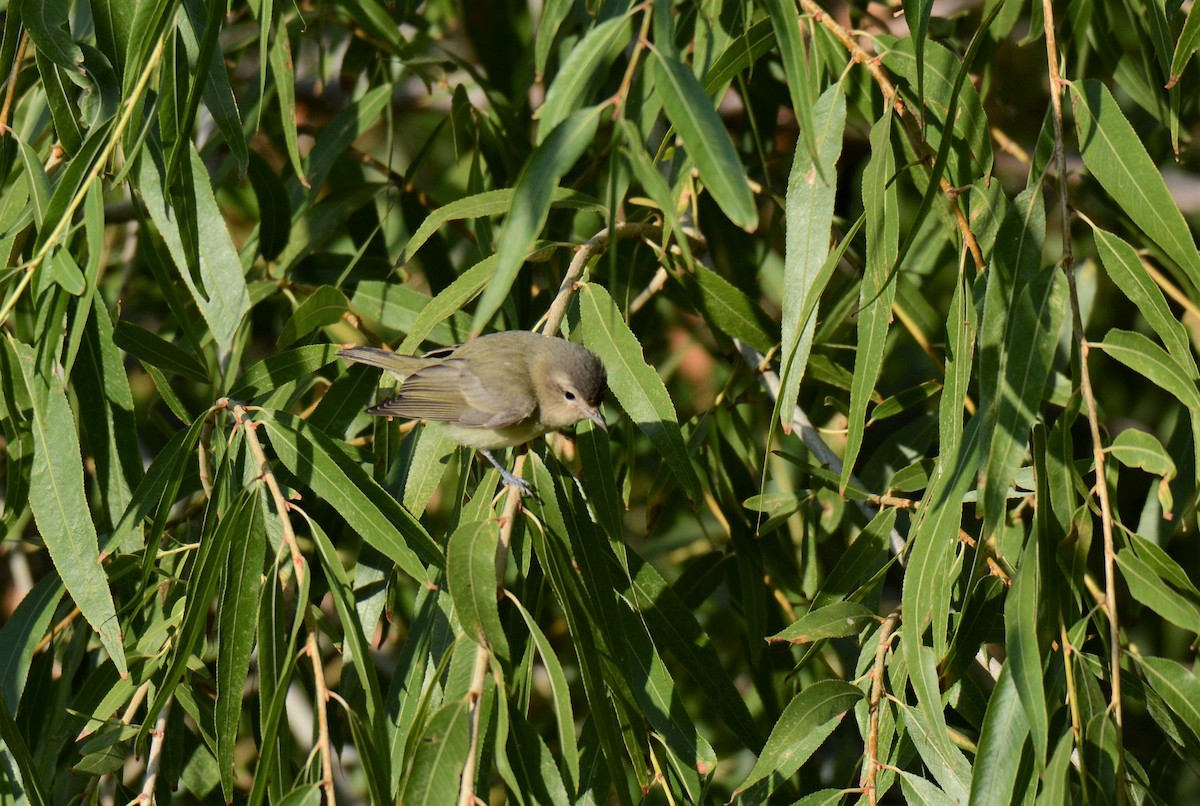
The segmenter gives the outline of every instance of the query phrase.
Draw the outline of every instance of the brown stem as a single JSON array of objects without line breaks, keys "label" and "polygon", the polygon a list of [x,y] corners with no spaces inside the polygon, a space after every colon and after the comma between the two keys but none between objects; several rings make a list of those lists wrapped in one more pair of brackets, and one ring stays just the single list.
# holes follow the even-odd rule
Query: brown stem
[{"label": "brown stem", "polygon": [[867,797],[869,806],[873,806],[877,803],[876,780],[879,767],[878,752],[880,704],[882,699],[885,661],[892,634],[899,620],[899,611],[894,611],[882,624],[872,672],[872,685],[869,700],[869,709],[870,719],[865,763],[866,771],[863,788]]},{"label": "brown stem", "polygon": [[22,35],[9,77],[6,95],[3,105],[0,109],[0,136],[7,133],[10,116],[15,96],[15,88],[21,65],[25,55],[29,39],[28,31],[24,31]]},{"label": "brown stem", "polygon": [[223,397],[216,404],[217,408],[230,408],[237,423],[245,428],[246,439],[257,466],[260,480],[265,483],[271,496],[281,527],[284,541],[289,550],[298,585],[303,581],[305,572],[305,562],[297,541],[289,516],[289,506],[276,479],[271,470],[256,431],[259,424],[250,418],[246,407],[242,404]]},{"label": "brown stem", "polygon": [[314,624],[308,623],[306,647],[313,668],[316,706],[318,719],[318,748],[321,756],[322,772],[321,787],[325,790],[326,802],[330,806],[335,806],[336,800],[333,783],[332,760],[332,753],[328,721],[327,704],[329,698],[316,639],[317,632]]},{"label": "brown stem", "polygon": [[650,223],[617,223],[612,229],[606,228],[599,232],[578,248],[570,263],[559,289],[547,313],[541,331],[548,336],[555,336],[559,330],[566,313],[570,298],[591,258],[606,251],[614,237],[619,240],[654,236],[662,231],[661,225]]}]

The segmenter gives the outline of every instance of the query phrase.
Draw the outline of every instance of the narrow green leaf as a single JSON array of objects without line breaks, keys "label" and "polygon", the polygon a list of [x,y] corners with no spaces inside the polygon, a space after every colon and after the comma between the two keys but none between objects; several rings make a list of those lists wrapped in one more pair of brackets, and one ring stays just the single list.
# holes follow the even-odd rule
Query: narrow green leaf
[{"label": "narrow green leaf", "polygon": [[804,147],[810,159],[815,158],[818,150],[812,116],[815,91],[818,87],[810,69],[801,29],[803,23],[793,0],[766,0],[767,11],[783,67],[793,111],[800,129]]},{"label": "narrow green leaf", "polygon": [[149,718],[142,723],[140,733],[143,737],[150,732],[159,714],[180,687],[180,683],[190,663],[194,661],[207,629],[211,604],[216,593],[235,536],[243,537],[253,528],[264,530],[261,499],[258,489],[254,485],[243,488],[221,517],[217,515],[219,508],[217,499],[210,499],[200,548],[188,576],[182,621],[172,644],[171,658],[148,711]]},{"label": "narrow green leaf", "polygon": [[280,15],[268,49],[270,64],[279,105],[280,123],[288,156],[295,175],[302,186],[309,187],[309,179],[305,177],[304,166],[299,153],[297,125],[297,116],[295,92],[296,81],[288,32],[286,15]]},{"label": "narrow green leaf", "polygon": [[[622,153],[626,158],[635,178],[657,208],[663,219],[661,242],[665,249],[675,233],[681,233],[683,225],[679,207],[682,201],[668,184],[667,180],[659,171],[658,163],[648,153],[641,131],[631,120],[623,118],[617,122],[616,131],[620,139]],[[688,238],[684,235],[673,237],[679,248],[685,265],[694,266],[695,262]]]},{"label": "narrow green leaf", "polygon": [[1107,87],[1097,80],[1089,79],[1077,84],[1070,84],[1079,145],[1084,163],[1117,205],[1179,266],[1193,293],[1200,288],[1200,256],[1190,230],[1164,181],[1161,173],[1148,154],[1140,138],[1123,114]]},{"label": "narrow green leaf", "polygon": [[196,358],[175,345],[144,328],[127,320],[118,321],[113,334],[113,340],[116,346],[143,361],[164,371],[207,385],[210,381],[204,369]]},{"label": "narrow green leaf", "polygon": [[6,789],[6,794],[16,797],[21,796],[33,806],[44,806],[51,803],[46,793],[46,788],[41,779],[36,762],[20,729],[7,705],[0,699],[0,743],[14,762],[21,779],[19,787],[14,781]]},{"label": "narrow green leaf", "polygon": [[98,538],[84,492],[82,459],[74,415],[63,389],[34,373],[35,357],[33,349],[10,337],[7,342],[14,353],[32,402],[34,449],[29,492],[29,502],[42,539],[67,590],[87,621],[98,634],[105,649],[120,674],[125,677],[127,669],[120,628],[106,574],[100,560]]},{"label": "narrow green leaf", "polygon": [[910,735],[922,759],[942,788],[957,802],[966,802],[969,787],[970,765],[963,753],[952,744],[949,737],[937,672],[935,654],[928,647],[919,645],[903,654],[909,661],[909,678],[917,697],[917,707],[903,706]]},{"label": "narrow green leaf", "polygon": [[[506,213],[514,206],[515,187],[482,192],[452,201],[430,212],[410,238],[402,251],[399,264],[407,263],[424,244],[445,224],[451,221],[479,218]],[[551,194],[550,207],[560,206],[581,210],[602,210],[603,206],[593,198],[569,188],[555,187]]]},{"label": "narrow green leaf", "polygon": [[1031,734],[1039,767],[1044,765],[1048,757],[1049,731],[1049,715],[1043,678],[1042,650],[1038,634],[1038,612],[1048,605],[1040,600],[1043,587],[1050,582],[1041,578],[1042,570],[1039,559],[1039,541],[1036,535],[1028,540],[1017,571],[1005,600],[1004,621],[1008,660],[1006,669],[1026,718],[1025,730]]},{"label": "narrow green leaf", "polygon": [[765,639],[771,643],[785,642],[793,644],[805,644],[824,639],[857,635],[868,624],[878,620],[876,614],[868,608],[853,602],[843,601],[812,610],[781,631]]},{"label": "narrow green leaf", "polygon": [[580,761],[569,686],[564,670],[549,640],[526,608],[510,593],[509,598],[517,608],[523,619],[545,668],[552,695],[559,740],[559,752],[565,764],[568,778],[566,783],[571,792],[577,791],[576,785],[580,780]]},{"label": "narrow green leaf", "polygon": [[617,487],[617,469],[612,459],[611,444],[607,436],[594,424],[585,420],[576,429],[576,441],[584,470],[582,482],[590,507],[596,518],[598,524],[611,539],[620,539],[623,534],[622,511],[626,508]]},{"label": "narrow green leaf", "polygon": [[873,408],[867,424],[870,425],[909,411],[935,395],[944,388],[939,380],[928,380],[903,390],[883,400]]},{"label": "narrow green leaf", "polygon": [[812,607],[815,610],[843,600],[874,577],[888,562],[888,545],[891,532],[895,524],[897,513],[894,508],[884,508],[877,513],[841,556],[814,597]]},{"label": "narrow green leaf", "polygon": [[[95,467],[96,477],[102,491],[99,508],[104,514],[101,530],[111,531],[132,500],[132,492],[141,482],[144,475],[132,394],[124,364],[124,357],[115,344],[113,324],[99,295],[92,298],[90,313],[82,329],[80,357],[71,374],[71,380],[80,399],[90,401],[79,413]],[[122,550],[134,551],[141,547],[141,530],[135,526],[131,542],[121,546]]]},{"label": "narrow green leaf", "polygon": [[82,74],[83,52],[75,42],[67,25],[71,5],[70,0],[22,0],[14,10],[25,27],[38,52],[43,53],[55,64],[69,73],[74,81],[82,84],[84,80]]},{"label": "narrow green leaf", "polygon": [[[536,503],[535,514],[546,527],[545,531],[535,529],[532,533],[534,547],[547,578],[566,619],[577,657],[585,694],[591,709],[589,724],[593,725],[600,743],[605,765],[613,781],[623,781],[625,774],[624,761],[627,757],[622,741],[621,728],[615,703],[608,693],[600,650],[603,642],[591,626],[588,609],[583,608],[577,573],[573,569],[573,560],[563,548],[570,545],[566,525],[557,495],[543,494]],[[536,453],[530,453],[528,466],[535,490],[558,490],[554,480]],[[633,806],[627,785],[617,784],[616,793],[622,806]]]},{"label": "narrow green leaf", "polygon": [[1130,543],[1138,558],[1144,562],[1155,574],[1200,602],[1200,590],[1194,585],[1181,565],[1168,555],[1163,548],[1148,540],[1136,534],[1129,535]]},{"label": "narrow green leaf", "polygon": [[980,405],[990,431],[990,448],[980,483],[986,535],[997,533],[1004,517],[1007,492],[1030,447],[1029,433],[1045,390],[1065,308],[1066,284],[1062,273],[1040,267],[1045,234],[1045,212],[1041,195],[1036,189],[1024,192],[1011,206],[998,234],[993,266],[996,270],[989,273],[983,325],[980,334]]},{"label": "narrow green leaf", "polygon": [[731,337],[738,339],[762,353],[768,353],[776,343],[771,333],[776,328],[760,305],[723,277],[705,266],[697,264],[696,272],[683,275],[684,282],[695,287],[698,292],[700,312],[713,327]]},{"label": "narrow green leaf", "polygon": [[[908,555],[903,584],[902,601],[906,625],[906,641],[901,644],[907,653],[921,645],[919,637],[931,622],[935,656],[942,657],[946,652],[950,588],[950,571],[962,517],[962,499],[974,480],[985,437],[980,426],[984,419],[977,416],[967,424],[960,449],[953,454],[940,456],[933,480],[925,494],[918,516],[910,530],[912,544]],[[915,664],[916,658],[909,654],[910,664]]]},{"label": "narrow green leaf", "polygon": [[654,444],[672,468],[684,490],[694,502],[700,497],[700,485],[680,429],[674,406],[660,377],[645,361],[640,344],[606,291],[597,284],[585,284],[579,295],[582,330],[585,344],[599,356],[607,371],[609,387],[625,411]]},{"label": "narrow green leaf", "polygon": [[848,793],[840,789],[823,789],[808,795],[793,803],[792,806],[836,806],[841,803]]},{"label": "narrow green leaf", "polygon": [[258,252],[267,261],[274,261],[287,247],[292,227],[292,203],[280,178],[266,160],[251,150],[248,154],[246,173],[254,192],[259,209]]},{"label": "narrow green leaf", "polygon": [[837,726],[846,712],[865,696],[861,690],[841,680],[827,679],[805,686],[791,701],[777,720],[765,745],[750,773],[737,788],[734,795],[767,778],[785,780],[794,774]]},{"label": "narrow green leaf", "polygon": [[1153,690],[1160,695],[1170,708],[1173,715],[1186,725],[1195,737],[1200,739],[1200,681],[1192,670],[1173,660],[1166,658],[1134,655],[1145,674],[1146,678]]},{"label": "narrow green leaf", "polygon": [[[190,59],[197,64],[197,71],[204,71],[203,84],[203,95],[204,103],[234,156],[239,174],[246,174],[249,152],[237,103],[216,37],[219,31],[222,11],[219,6],[209,5],[209,19],[205,21],[205,10],[201,0],[186,0],[184,6],[187,14],[181,15],[179,29]],[[197,40],[196,33],[199,29],[205,32],[203,43]],[[202,52],[201,44],[208,44],[209,37],[213,38],[206,52]]]},{"label": "narrow green leaf", "polygon": [[408,327],[404,340],[396,349],[402,354],[415,353],[421,344],[439,324],[457,313],[488,286],[494,275],[497,257],[492,254],[461,274],[422,308],[413,323]]},{"label": "narrow green leaf", "polygon": [[447,582],[456,612],[467,636],[477,643],[487,647],[505,664],[509,663],[510,651],[497,608],[496,552],[498,544],[498,524],[494,521],[473,521],[459,526],[449,538],[446,551],[446,570]]},{"label": "narrow green leaf", "polygon": [[[970,287],[964,267],[960,267],[959,273],[946,322],[946,358],[943,393],[939,405],[939,444],[941,452],[947,455],[957,450],[961,442],[963,427],[963,413],[971,379],[978,325],[978,312],[970,297]],[[878,415],[873,413],[873,419]]]},{"label": "narrow green leaf", "polygon": [[195,418],[188,429],[178,431],[159,452],[133,493],[132,498],[104,547],[106,551],[133,542],[135,532],[140,528],[143,521],[157,506],[168,512],[175,502],[175,496],[187,471],[195,469],[194,450],[204,424],[208,417],[207,411],[204,416]]},{"label": "narrow green leaf", "polygon": [[516,180],[509,214],[499,238],[495,275],[478,303],[472,325],[472,333],[479,333],[501,307],[535,239],[547,220],[553,194],[561,179],[593,143],[600,117],[601,106],[595,106],[569,114],[536,148]]},{"label": "narrow green leaf", "polygon": [[1149,473],[1163,477],[1164,481],[1169,481],[1175,477],[1176,471],[1175,463],[1159,441],[1152,434],[1134,429],[1127,429],[1118,434],[1106,451],[1127,467],[1138,467]]},{"label": "narrow green leaf", "polygon": [[[374,281],[365,281],[358,284],[351,298],[351,307],[356,314],[381,325],[386,329],[409,334],[430,304],[430,297],[407,285]],[[423,337],[437,344],[446,345],[460,343],[466,340],[469,334],[470,319],[464,314],[452,314],[449,319],[429,326],[429,332]]]},{"label": "narrow green leaf", "polygon": [[569,17],[574,4],[572,0],[548,0],[542,7],[542,12],[539,21],[536,36],[534,65],[537,79],[540,82],[547,64],[557,36],[563,24]]},{"label": "narrow green leaf", "polygon": [[591,100],[598,81],[604,79],[604,73],[628,43],[630,36],[630,17],[633,9],[627,9],[623,14],[598,22],[570,49],[548,89],[543,103],[533,115],[539,121],[537,144],[542,143],[553,129],[570,114]]},{"label": "narrow green leaf", "polygon": [[1070,731],[1064,731],[1060,737],[1053,755],[1042,777],[1043,784],[1037,800],[1038,806],[1067,806],[1072,802],[1070,798],[1070,775],[1071,761],[1074,750],[1074,737]]},{"label": "narrow green leaf", "polygon": [[687,768],[705,776],[714,772],[717,760],[715,752],[709,743],[698,731],[686,709],[679,707],[682,696],[646,628],[633,612],[622,609],[621,613],[622,629],[627,649],[623,654],[628,668],[634,695],[650,727]]},{"label": "narrow green leaf", "polygon": [[863,441],[867,404],[874,394],[883,363],[888,331],[892,318],[892,307],[895,296],[897,272],[893,270],[898,256],[900,216],[897,186],[892,180],[895,170],[895,158],[890,139],[892,113],[889,108],[873,126],[870,133],[871,157],[864,172],[862,193],[864,201],[867,236],[867,259],[863,279],[860,285],[857,336],[846,441],[839,487],[844,490],[849,483]]},{"label": "narrow green leaf", "polygon": [[1015,684],[1013,671],[1010,664],[1004,667],[988,701],[971,778],[970,803],[982,806],[1008,806],[1020,790],[1016,787],[1020,766],[1022,747],[1029,737],[1029,723]]},{"label": "narrow green leaf", "polygon": [[50,573],[38,581],[19,603],[0,631],[0,699],[11,711],[17,709],[25,689],[31,664],[37,645],[47,633],[56,609],[65,592],[61,578],[55,573]]},{"label": "narrow green leaf", "polygon": [[194,224],[199,234],[199,285],[187,269],[188,264],[179,218],[181,212],[170,205],[163,193],[164,170],[151,150],[140,159],[136,186],[179,271],[179,275],[190,292],[222,350],[230,350],[236,330],[250,307],[249,296],[241,265],[224,219],[215,199],[207,170],[198,153],[191,147],[190,159],[181,163],[181,171],[191,171],[190,188],[194,188]]},{"label": "narrow green leaf", "polygon": [[111,64],[118,73],[123,73],[127,45],[130,41],[130,30],[135,10],[122,0],[93,0],[90,4],[98,49],[108,58]]},{"label": "narrow green leaf", "polygon": [[1104,341],[1096,345],[1112,358],[1134,370],[1174,396],[1195,416],[1200,410],[1200,392],[1186,369],[1163,349],[1142,334],[1113,328],[1106,335]]},{"label": "narrow green leaf", "polygon": [[54,125],[54,129],[65,152],[70,155],[77,154],[83,141],[83,132],[78,119],[78,110],[71,99],[76,94],[77,88],[67,77],[67,70],[58,66],[51,58],[49,51],[38,48],[35,54],[35,60],[41,80],[41,86],[44,92]]},{"label": "narrow green leaf", "polygon": [[655,49],[651,60],[653,79],[667,116],[678,132],[704,183],[721,209],[735,225],[751,231],[757,225],[758,215],[753,196],[746,181],[746,173],[723,123],[715,110],[714,102],[706,94],[704,88],[689,69],[674,58]]},{"label": "narrow green leaf", "polygon": [[311,487],[314,493],[333,507],[362,538],[396,563],[408,574],[418,581],[429,581],[429,575],[424,563],[440,568],[445,564],[442,551],[416,519],[327,436],[300,419],[283,412],[274,412],[274,419],[264,421],[273,447],[280,460],[297,479]]},{"label": "narrow green leaf", "polygon": [[953,799],[943,790],[931,781],[903,770],[899,770],[898,775],[905,801],[910,806],[951,806],[961,802]]},{"label": "narrow green leaf", "polygon": [[1166,86],[1167,90],[1173,88],[1190,60],[1200,46],[1200,16],[1194,4],[1189,10],[1183,28],[1176,43],[1169,70],[1170,75]]},{"label": "narrow green leaf", "polygon": [[[407,457],[403,499],[403,504],[408,511],[417,514],[424,512],[446,473],[457,445],[443,427],[427,422],[416,432],[408,437],[409,441],[416,438],[417,443]],[[494,489],[495,484],[480,483],[479,489]]]},{"label": "narrow green leaf", "polygon": [[635,552],[628,551],[629,565],[633,586],[627,598],[644,620],[657,644],[677,661],[698,684],[698,689],[705,697],[713,711],[746,746],[757,752],[763,740],[744,700],[724,666],[708,636],[698,622],[694,610],[689,607],[651,564],[642,560]]},{"label": "narrow green leaf", "polygon": [[1093,236],[1097,251],[1110,277],[1120,290],[1138,309],[1164,344],[1171,356],[1188,369],[1193,379],[1200,377],[1192,354],[1190,340],[1186,329],[1182,323],[1172,315],[1161,291],[1153,281],[1133,247],[1115,235],[1093,225]]},{"label": "narrow green leaf", "polygon": [[1133,599],[1149,608],[1167,620],[1189,632],[1200,632],[1200,604],[1168,587],[1164,580],[1146,563],[1126,548],[1118,553],[1116,559]]},{"label": "narrow green leaf", "polygon": [[342,291],[331,286],[326,285],[319,287],[299,305],[285,324],[276,343],[278,348],[283,348],[306,336],[315,329],[334,324],[342,320],[349,309],[349,303]]},{"label": "narrow green leaf", "polygon": [[457,802],[459,782],[469,747],[469,710],[464,699],[446,705],[436,712],[423,732],[409,773],[398,801],[410,806],[443,806]]},{"label": "narrow green leaf", "polygon": [[704,77],[704,89],[707,96],[714,97],[723,97],[725,92],[737,75],[753,64],[775,45],[775,35],[770,19],[761,19],[748,27],[737,36],[727,42],[725,48],[712,63]]},{"label": "narrow green leaf", "polygon": [[1088,774],[1081,776],[1083,797],[1087,802],[1106,805],[1129,801],[1127,790],[1123,797],[1117,793],[1118,786],[1126,786],[1118,777],[1121,750],[1118,745],[1116,728],[1111,717],[1101,710],[1085,723],[1079,755],[1080,765]]},{"label": "narrow green leaf", "polygon": [[785,207],[786,229],[781,352],[781,389],[778,402],[780,418],[785,431],[790,431],[793,413],[807,366],[816,324],[817,297],[824,287],[818,281],[829,253],[835,195],[836,163],[840,155],[846,111],[845,97],[839,84],[825,91],[815,104],[813,112],[818,158],[816,165],[803,149],[796,150],[788,181]]},{"label": "narrow green leaf", "polygon": [[316,370],[336,360],[339,346],[327,344],[315,344],[288,350],[269,356],[252,366],[235,381],[227,394],[231,399],[242,400],[253,399],[294,380],[309,375]]},{"label": "narrow green leaf", "polygon": [[549,806],[569,806],[571,802],[554,754],[550,751],[542,737],[520,712],[513,712],[511,716],[511,729],[507,746],[514,774],[515,794],[519,803],[524,797],[529,799],[525,803]]},{"label": "narrow green leaf", "polygon": [[232,799],[234,788],[234,756],[243,708],[243,695],[255,642],[256,620],[266,543],[262,506],[255,506],[245,531],[240,533],[232,543],[222,577],[217,616],[217,653],[215,721],[217,755],[222,787],[227,800]]}]

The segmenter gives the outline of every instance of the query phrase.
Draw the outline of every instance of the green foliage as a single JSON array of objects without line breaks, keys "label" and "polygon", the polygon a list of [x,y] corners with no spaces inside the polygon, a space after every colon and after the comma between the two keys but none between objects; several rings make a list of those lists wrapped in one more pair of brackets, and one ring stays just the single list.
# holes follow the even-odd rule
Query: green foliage
[{"label": "green foliage", "polygon": [[[547,1],[540,3],[9,0],[0,14],[0,803],[157,802],[650,803],[1183,803],[1200,799],[1200,564],[1195,546],[1200,460],[1200,269],[1192,134],[1200,123],[1200,11],[1177,3],[968,2],[949,18],[914,0],[894,19],[865,4]],[[392,382],[336,358],[347,342],[418,352],[495,330],[536,327],[584,342],[608,367],[607,433],[589,422],[508,458],[537,494],[521,501],[440,430],[365,415]]]}]

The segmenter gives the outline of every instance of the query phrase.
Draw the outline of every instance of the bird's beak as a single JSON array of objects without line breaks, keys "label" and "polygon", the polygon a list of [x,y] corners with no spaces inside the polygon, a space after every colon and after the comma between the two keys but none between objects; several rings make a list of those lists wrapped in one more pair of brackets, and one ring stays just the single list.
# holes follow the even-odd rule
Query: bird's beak
[{"label": "bird's beak", "polygon": [[599,408],[586,411],[588,418],[602,430],[606,433],[608,431],[606,422]]}]

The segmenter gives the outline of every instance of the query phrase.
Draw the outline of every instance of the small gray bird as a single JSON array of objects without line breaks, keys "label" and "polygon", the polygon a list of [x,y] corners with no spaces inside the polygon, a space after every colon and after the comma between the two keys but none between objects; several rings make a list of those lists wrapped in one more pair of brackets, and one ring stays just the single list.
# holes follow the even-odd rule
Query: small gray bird
[{"label": "small gray bird", "polygon": [[607,387],[605,368],[595,354],[580,345],[555,337],[550,338],[528,331],[505,331],[482,336],[468,343],[438,349],[421,356],[405,356],[374,348],[359,347],[340,350],[339,355],[350,361],[381,368],[402,381],[395,397],[366,411],[371,414],[445,423],[448,434],[458,444],[477,449],[501,471],[505,483],[527,493],[532,489],[500,465],[490,451],[522,444],[553,430],[559,430],[586,419],[607,430],[600,406]]}]

